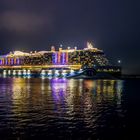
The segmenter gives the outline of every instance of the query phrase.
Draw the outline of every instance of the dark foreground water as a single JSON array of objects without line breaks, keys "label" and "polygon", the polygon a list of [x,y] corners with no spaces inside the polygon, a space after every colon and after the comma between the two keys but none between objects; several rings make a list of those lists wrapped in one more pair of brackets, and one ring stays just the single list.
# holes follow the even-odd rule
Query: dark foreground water
[{"label": "dark foreground water", "polygon": [[76,80],[72,79],[53,79],[29,78],[0,78],[0,140],[5,139],[15,139],[19,140],[26,139],[44,139],[48,138],[55,139],[76,139],[87,140],[93,139],[97,140],[112,139],[129,139],[130,135],[137,133],[139,120],[140,94],[139,92],[140,84],[139,80],[129,80],[125,81],[117,80],[84,80],[80,79]]}]

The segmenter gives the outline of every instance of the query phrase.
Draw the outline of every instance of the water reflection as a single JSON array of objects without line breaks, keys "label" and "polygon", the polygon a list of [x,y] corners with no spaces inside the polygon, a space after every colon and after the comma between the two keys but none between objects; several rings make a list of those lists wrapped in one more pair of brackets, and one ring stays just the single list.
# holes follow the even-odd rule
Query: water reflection
[{"label": "water reflection", "polygon": [[[88,129],[90,129],[89,133],[95,131],[99,125],[104,125],[105,119],[102,120],[102,116],[105,115],[104,112],[110,113],[110,110],[114,109],[117,113],[118,109],[120,114],[121,110],[121,98],[123,86],[123,81],[117,80],[101,80],[65,79],[59,79],[21,78],[15,78],[11,79],[6,79],[0,82],[0,89],[2,89],[0,97],[0,106],[2,105],[4,109],[8,105],[10,107],[6,112],[7,116],[0,121],[1,125],[4,121],[6,128],[12,131],[11,135],[17,136],[26,135],[27,131],[29,131],[29,135],[36,135],[38,131],[41,131],[40,134],[48,135],[55,132],[48,130],[50,128],[58,131],[62,131],[70,133],[74,131],[80,126],[80,130],[85,131]],[[0,115],[1,117],[4,111],[0,108]],[[5,120],[9,120],[9,124],[5,122]],[[5,99],[5,102],[1,101]],[[67,130],[65,130],[66,126]]]}]

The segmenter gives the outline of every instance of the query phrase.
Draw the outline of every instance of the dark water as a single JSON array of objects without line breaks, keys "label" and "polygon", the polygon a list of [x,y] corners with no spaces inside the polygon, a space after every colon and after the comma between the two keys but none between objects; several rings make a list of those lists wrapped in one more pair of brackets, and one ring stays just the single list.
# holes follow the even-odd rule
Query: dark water
[{"label": "dark water", "polygon": [[[72,79],[56,79],[26,78],[0,78],[0,139],[44,139],[48,138],[57,139],[80,139],[85,140],[96,139],[100,140],[109,139],[130,139],[129,135],[132,129],[135,133],[138,125],[139,115],[138,111],[140,105],[139,80],[129,80],[125,81],[117,80],[84,80],[80,79],[76,80]],[[130,105],[130,115],[129,117],[128,109]]]}]

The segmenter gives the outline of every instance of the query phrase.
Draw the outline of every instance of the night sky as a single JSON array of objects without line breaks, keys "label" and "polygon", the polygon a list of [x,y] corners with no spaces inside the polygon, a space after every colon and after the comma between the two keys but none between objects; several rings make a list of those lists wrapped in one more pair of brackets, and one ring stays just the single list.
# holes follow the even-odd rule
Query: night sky
[{"label": "night sky", "polygon": [[123,72],[128,74],[140,74],[140,20],[140,0],[0,0],[0,54],[4,54],[10,52],[8,51],[21,50],[27,51],[34,50],[49,50],[51,45],[56,45],[58,49],[59,44],[63,44],[65,49],[68,45],[72,47],[76,46],[80,48],[84,48],[87,41],[93,41],[96,47],[104,50],[104,51],[114,64],[116,64],[118,59],[122,60]]}]

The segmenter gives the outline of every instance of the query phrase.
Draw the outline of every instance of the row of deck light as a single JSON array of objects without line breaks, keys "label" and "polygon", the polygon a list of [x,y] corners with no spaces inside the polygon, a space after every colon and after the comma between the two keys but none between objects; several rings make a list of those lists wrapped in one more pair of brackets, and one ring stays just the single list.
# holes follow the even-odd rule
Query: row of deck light
[{"label": "row of deck light", "polygon": [[[3,75],[8,75],[6,74],[11,75],[11,74],[14,75],[20,75],[18,76],[23,75],[31,75],[31,71],[29,70],[15,70],[11,71],[13,70],[7,70],[9,71],[5,70],[3,71]],[[60,72],[59,74],[59,70],[55,70],[54,73],[56,76],[59,76]],[[68,75],[67,74],[66,70],[62,70],[62,75],[64,76]],[[46,71],[44,70],[42,70],[41,73],[42,76],[45,76],[46,75]],[[48,76],[51,76],[53,72],[51,71],[53,70],[49,70],[48,72]],[[70,70],[70,73],[71,75],[75,73],[75,71],[74,70]],[[83,72],[81,71],[83,70],[79,70],[79,73]]]},{"label": "row of deck light", "polygon": [[[15,70],[11,71],[12,70],[8,70],[8,75],[12,75],[10,74],[17,75],[22,75],[22,70],[17,70],[19,71]],[[23,75],[30,75],[31,73],[31,71],[29,70],[23,70]],[[3,72],[3,75],[7,75],[7,71],[5,69]]]},{"label": "row of deck light", "polygon": [[[56,76],[59,76],[60,72],[59,74],[59,70],[55,70],[54,73]],[[66,74],[66,70],[62,70],[62,75],[65,76],[66,76],[67,72]],[[41,72],[41,76],[42,74],[43,76],[46,74],[45,70],[42,70]],[[53,75],[52,74],[52,70],[49,70],[48,73],[49,76]],[[74,74],[74,70],[70,70],[70,74]]]}]

